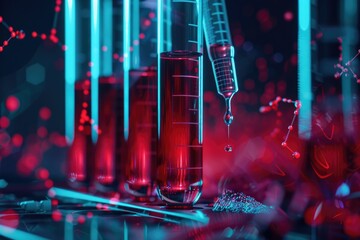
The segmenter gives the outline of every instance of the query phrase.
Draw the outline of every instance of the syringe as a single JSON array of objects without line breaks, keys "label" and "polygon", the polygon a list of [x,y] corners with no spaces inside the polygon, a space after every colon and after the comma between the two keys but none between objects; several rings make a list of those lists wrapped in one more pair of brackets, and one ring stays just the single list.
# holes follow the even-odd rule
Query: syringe
[{"label": "syringe", "polygon": [[224,117],[225,124],[229,126],[232,122],[233,118],[231,111],[231,99],[238,90],[238,88],[234,58],[234,48],[232,45],[225,4],[224,0],[203,0],[203,22],[207,47],[210,59],[211,60],[218,93],[224,97],[226,106],[226,111]]}]

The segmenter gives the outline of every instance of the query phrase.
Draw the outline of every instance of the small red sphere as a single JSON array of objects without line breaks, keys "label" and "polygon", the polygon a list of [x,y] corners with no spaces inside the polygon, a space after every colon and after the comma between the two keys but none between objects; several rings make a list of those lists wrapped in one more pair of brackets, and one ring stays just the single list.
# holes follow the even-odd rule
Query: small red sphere
[{"label": "small red sphere", "polygon": [[41,34],[41,36],[40,36],[42,40],[45,40],[47,38],[46,34]]},{"label": "small red sphere", "polygon": [[16,111],[20,107],[20,103],[19,99],[15,96],[9,96],[6,100],[5,105],[8,111],[12,112]]},{"label": "small red sphere", "polygon": [[0,52],[4,51],[3,50],[3,47],[0,46]]},{"label": "small red sphere", "polygon": [[60,7],[58,6],[55,7],[55,12],[60,12]]},{"label": "small red sphere", "polygon": [[3,19],[1,15],[0,18],[0,23],[2,23]]},{"label": "small red sphere", "polygon": [[4,40],[6,41],[3,41],[3,45],[6,46],[8,45],[8,41]]},{"label": "small red sphere", "polygon": [[32,37],[35,38],[36,38],[38,34],[36,34],[38,33],[34,31],[33,33],[32,31]]}]

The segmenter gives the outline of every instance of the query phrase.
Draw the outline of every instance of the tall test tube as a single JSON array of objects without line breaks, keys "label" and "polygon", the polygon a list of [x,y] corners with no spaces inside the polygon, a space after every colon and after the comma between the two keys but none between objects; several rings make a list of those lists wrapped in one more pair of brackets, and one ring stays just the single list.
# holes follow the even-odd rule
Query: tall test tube
[{"label": "tall test tube", "polygon": [[202,49],[202,0],[158,0],[158,57],[160,62],[158,72],[158,102],[158,137],[159,141],[158,152],[157,183],[157,191],[160,198],[170,207],[190,208],[199,198],[202,191],[202,175],[203,111]]},{"label": "tall test tube", "polygon": [[224,120],[225,124],[229,126],[233,120],[233,116],[231,112],[231,99],[238,90],[238,86],[235,67],[234,58],[235,51],[234,50],[231,39],[227,16],[226,7],[224,0],[203,0],[204,18],[203,22],[206,42],[209,55],[211,61],[218,93],[225,99],[226,109]]},{"label": "tall test tube", "polygon": [[65,55],[65,77],[66,82],[65,89],[66,135],[70,147],[68,157],[68,178],[72,186],[84,186],[89,187],[95,181],[108,184],[114,180],[115,174],[115,153],[114,132],[116,115],[114,109],[114,104],[116,96],[113,82],[119,82],[120,73],[119,62],[113,61],[113,51],[120,51],[119,45],[120,33],[117,11],[122,7],[119,1],[105,0],[67,0],[65,4],[65,44],[67,48]]},{"label": "tall test tube", "polygon": [[146,201],[153,195],[154,185],[154,173],[156,165],[157,132],[156,128],[157,118],[156,112],[157,88],[156,70],[157,60],[157,47],[156,0],[124,0],[124,15],[123,13],[125,27],[124,42],[125,55],[124,60],[124,137],[127,144],[127,152],[124,166],[125,174],[125,190],[133,196],[138,201]]}]

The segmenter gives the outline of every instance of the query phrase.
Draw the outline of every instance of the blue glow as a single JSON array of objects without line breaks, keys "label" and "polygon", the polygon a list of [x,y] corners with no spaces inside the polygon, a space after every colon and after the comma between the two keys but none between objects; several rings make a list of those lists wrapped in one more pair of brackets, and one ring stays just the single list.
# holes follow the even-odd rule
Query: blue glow
[{"label": "blue glow", "polygon": [[102,17],[102,26],[101,24],[102,31],[101,38],[103,41],[103,45],[107,47],[106,51],[101,51],[102,53],[102,61],[101,65],[102,69],[102,75],[108,76],[112,75],[113,67],[112,69],[113,63],[112,65],[113,58],[112,60],[113,46],[112,42],[113,38],[112,30],[113,28],[113,23],[112,19],[113,17],[113,13],[112,0],[104,0],[103,4]]},{"label": "blue glow", "polygon": [[[343,59],[351,59],[351,50],[356,48],[354,41],[351,37],[351,29],[357,29],[357,0],[348,0],[346,1],[342,1],[343,7],[342,20],[344,23],[344,28],[345,33],[343,37],[342,45],[342,49]],[[351,136],[354,132],[354,128],[352,116],[352,111],[354,108],[352,98],[353,100],[354,90],[357,88],[353,86],[353,82],[344,73],[341,80],[342,88],[342,95],[343,99],[342,103],[344,123],[344,128],[346,135]],[[353,45],[350,44],[353,42]]]},{"label": "blue glow", "polygon": [[310,19],[311,13],[310,4],[310,0],[302,0],[298,2],[299,6],[298,19],[299,24],[298,35],[298,77],[298,93],[299,99],[302,105],[299,112],[299,136],[304,139],[309,139],[311,135],[311,103],[312,99],[311,82],[311,48],[310,44],[311,38]]},{"label": "blue glow", "polygon": [[[73,240],[74,238],[74,234],[73,223],[67,220],[65,220],[64,227],[64,240]],[[65,215],[67,216],[71,216],[71,214],[67,214],[69,215]]]},{"label": "blue glow", "polygon": [[65,3],[65,43],[66,47],[65,56],[65,134],[68,144],[71,144],[74,138],[75,107],[75,91],[74,87],[76,76],[76,68],[75,70],[76,62],[76,38],[75,40],[76,32],[76,23],[75,14],[76,8],[75,1],[71,0],[66,0]]},{"label": "blue glow", "polygon": [[[198,128],[199,143],[202,144],[203,142],[203,56],[201,55],[199,59],[199,130]],[[198,14],[198,18],[197,22],[199,23],[197,26],[197,40],[198,46],[197,50],[199,53],[203,53],[203,31],[202,24],[201,24],[203,19],[202,16],[202,2],[198,0],[197,4]]]},{"label": "blue glow", "polygon": [[310,0],[300,0],[302,1],[298,1],[299,17],[299,30],[304,31],[306,31],[310,29],[310,18],[311,14],[310,9],[311,4]]},{"label": "blue glow", "polygon": [[[100,42],[99,19],[99,0],[91,0],[91,60],[92,64],[91,71],[91,118],[94,122],[94,124],[98,125],[98,107],[99,103],[98,94],[98,82],[100,71]],[[97,142],[98,135],[97,130],[93,126],[92,131],[92,138],[93,144]]]},{"label": "blue glow", "polygon": [[124,235],[123,239],[126,240],[128,240],[128,227],[126,221],[124,221]]},{"label": "blue glow", "polygon": [[161,94],[161,83],[160,78],[161,70],[160,59],[161,61],[160,55],[163,51],[163,46],[162,44],[164,40],[163,37],[163,31],[162,27],[163,15],[162,11],[163,7],[163,1],[161,0],[157,0],[157,57],[158,55],[157,62],[157,123],[158,137],[160,137],[160,125],[161,117],[160,119],[161,113],[161,104],[160,100]]},{"label": "blue glow", "polygon": [[149,212],[162,214],[168,216],[178,217],[184,219],[190,220],[206,224],[209,222],[209,219],[204,213],[197,211],[193,213],[187,212],[169,211],[162,209],[152,208],[144,206],[123,202],[113,201],[109,199],[78,192],[59,188],[51,188],[49,191],[49,196],[52,196],[60,198],[62,197],[74,199],[78,200],[89,201],[99,203],[107,204],[116,206],[122,208],[129,209],[136,212],[143,216],[145,212]]},{"label": "blue glow", "polygon": [[[131,15],[130,20],[131,18],[131,25],[127,26],[132,28],[129,30],[131,38],[130,39],[130,43],[131,43],[136,40],[138,41],[139,40],[140,28],[140,11],[139,0],[131,0],[131,4],[132,6],[130,11]],[[130,69],[138,69],[140,66],[140,44],[133,44],[132,48],[132,52],[130,52]],[[152,49],[148,49],[149,52]]]},{"label": "blue glow", "polygon": [[36,240],[46,240],[46,238],[45,238],[28,233],[17,229],[12,228],[2,225],[0,225],[0,236],[2,236],[11,239],[17,239]]},{"label": "blue glow", "polygon": [[93,219],[92,217],[91,224],[91,228],[90,239],[93,240],[97,240],[99,239],[98,228],[98,218],[94,217]]},{"label": "blue glow", "polygon": [[130,5],[130,0],[124,0],[123,20],[124,38],[123,44],[124,54],[124,60],[123,64],[124,74],[124,87],[123,85],[124,99],[123,103],[124,109],[124,137],[126,141],[128,139],[129,131],[129,81],[130,59],[130,55],[129,57],[130,51],[130,38],[131,38],[129,29]]},{"label": "blue glow", "polygon": [[336,196],[340,197],[344,197],[349,195],[350,193],[350,188],[348,184],[344,183],[343,183],[337,188],[336,192]]}]

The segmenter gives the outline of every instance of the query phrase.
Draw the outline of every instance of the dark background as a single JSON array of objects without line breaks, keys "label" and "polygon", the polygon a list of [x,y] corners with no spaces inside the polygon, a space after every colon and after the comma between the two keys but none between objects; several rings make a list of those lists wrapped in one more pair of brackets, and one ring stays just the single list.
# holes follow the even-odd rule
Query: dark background
[{"label": "dark background", "polygon": [[[16,172],[16,164],[28,149],[29,144],[39,140],[37,133],[39,127],[46,127],[48,132],[47,137],[50,143],[45,149],[31,174],[20,177],[31,178],[35,177],[38,169],[44,168],[49,170],[51,178],[55,180],[64,176],[64,164],[67,150],[61,143],[54,144],[54,136],[64,135],[64,53],[58,45],[46,40],[31,37],[31,31],[49,34],[53,22],[55,1],[43,0],[26,1],[22,0],[0,0],[0,14],[7,23],[17,29],[22,29],[26,35],[24,40],[13,39],[0,55],[0,116],[6,116],[10,121],[10,125],[5,129],[0,129],[2,136],[0,144],[0,176],[15,180],[20,179]],[[235,151],[237,146],[243,144],[244,135],[266,137],[275,127],[275,122],[265,116],[259,114],[259,107],[267,104],[278,95],[297,100],[297,1],[279,0],[226,0],[232,38],[236,51],[235,59],[239,86],[239,91],[233,99],[234,123],[231,130],[231,134]],[[228,155],[224,155],[223,147],[226,142],[225,127],[222,122],[223,111],[223,100],[216,93],[210,62],[205,52],[204,66],[205,110],[205,124],[204,161],[207,166],[212,166],[212,157],[215,150],[215,156],[234,161],[236,157],[236,151]],[[17,111],[10,113],[5,106],[6,99],[11,95],[17,96],[21,104]],[[23,138],[23,144],[19,147],[12,147],[7,153],[5,149],[14,134],[20,134]],[[64,41],[63,31],[64,27],[63,18],[63,12],[61,10],[56,28],[60,41]],[[46,121],[39,118],[39,110],[44,107],[51,109],[51,118]],[[6,40],[9,35],[8,31],[0,24],[0,41]],[[37,71],[44,71],[44,79],[38,79]],[[265,128],[258,128],[258,124],[263,124]]]}]

